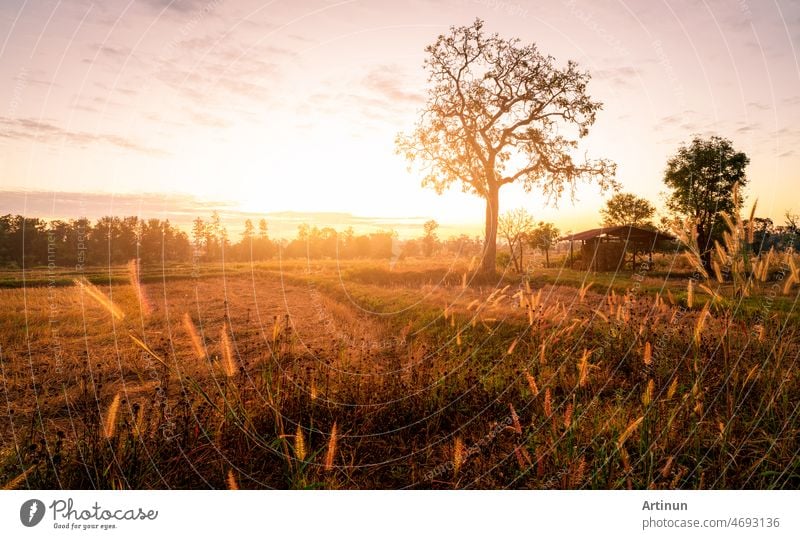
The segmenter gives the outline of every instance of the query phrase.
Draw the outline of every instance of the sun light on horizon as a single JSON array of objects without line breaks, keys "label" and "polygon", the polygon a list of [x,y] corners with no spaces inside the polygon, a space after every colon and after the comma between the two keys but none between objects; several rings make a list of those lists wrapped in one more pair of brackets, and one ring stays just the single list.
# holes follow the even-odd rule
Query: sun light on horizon
[{"label": "sun light on horizon", "polygon": [[[483,17],[488,31],[534,43],[562,64],[572,58],[593,75],[589,93],[605,104],[580,151],[616,161],[622,187],[661,206],[662,176],[667,157],[695,133],[724,135],[750,156],[748,197],[759,200],[759,213],[779,221],[786,210],[800,208],[796,195],[799,131],[792,120],[800,113],[795,47],[800,7],[787,2],[775,9],[759,4],[746,13],[734,6],[715,5],[705,14],[692,9],[692,2],[678,2],[670,9],[648,5],[622,10],[615,2],[543,3],[515,15],[479,2],[411,3],[403,7],[384,2],[276,4],[183,2],[179,9],[165,0],[97,5],[73,0],[36,10],[19,1],[2,4],[0,22],[8,39],[1,56],[0,119],[0,188],[11,191],[93,193],[184,193],[200,200],[222,200],[244,213],[297,212],[340,212],[370,218],[434,219],[451,227],[480,231],[484,202],[454,188],[442,195],[423,188],[393,147],[396,133],[410,130],[425,99],[424,48],[449,27]],[[555,206],[515,185],[501,191],[501,211],[525,206],[537,220],[553,221],[564,231],[596,226],[604,198],[593,185],[579,186],[574,204],[567,196]]]}]

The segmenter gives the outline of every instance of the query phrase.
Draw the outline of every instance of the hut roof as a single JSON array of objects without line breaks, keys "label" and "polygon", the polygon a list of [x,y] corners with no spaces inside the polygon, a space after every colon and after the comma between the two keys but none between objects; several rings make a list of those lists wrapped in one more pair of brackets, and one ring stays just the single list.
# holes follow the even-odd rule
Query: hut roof
[{"label": "hut roof", "polygon": [[600,237],[609,237],[622,240],[640,243],[654,243],[660,240],[674,240],[675,236],[659,231],[630,226],[616,226],[612,227],[597,228],[561,237],[560,240],[565,241],[573,241],[588,240]]}]

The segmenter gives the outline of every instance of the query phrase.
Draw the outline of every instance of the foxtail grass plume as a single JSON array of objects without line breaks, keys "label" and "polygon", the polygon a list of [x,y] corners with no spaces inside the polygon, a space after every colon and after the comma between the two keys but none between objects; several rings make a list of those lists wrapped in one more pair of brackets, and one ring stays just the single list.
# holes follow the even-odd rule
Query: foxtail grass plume
[{"label": "foxtail grass plume", "polygon": [[694,341],[695,345],[699,345],[700,341],[701,335],[705,327],[706,319],[710,316],[709,307],[709,303],[707,302],[702,309],[697,321],[694,332]]},{"label": "foxtail grass plume", "polygon": [[36,469],[37,465],[33,465],[12,479],[2,487],[2,490],[14,490],[21,486],[26,480],[29,475]]},{"label": "foxtail grass plume", "polygon": [[545,415],[549,418],[552,414],[552,406],[551,391],[548,386],[545,390],[544,404],[543,404]]},{"label": "foxtail grass plume", "polygon": [[594,282],[590,282],[590,283],[586,285],[581,287],[579,291],[579,299],[581,303],[584,301],[586,294],[590,288],[594,285]]},{"label": "foxtail grass plume", "polygon": [[574,405],[570,402],[567,406],[565,410],[563,421],[564,427],[565,429],[569,429],[572,424],[572,418],[574,409]]},{"label": "foxtail grass plume", "polygon": [[646,387],[642,396],[642,403],[645,407],[649,406],[652,402],[655,386],[653,379],[650,379]]},{"label": "foxtail grass plume", "polygon": [[129,337],[134,343],[151,357],[167,368],[171,367],[146,343],[131,331],[129,331]]},{"label": "foxtail grass plume", "polygon": [[519,418],[513,406],[513,404],[509,403],[510,414],[511,416],[513,428],[514,432],[518,434],[522,434],[522,430]]},{"label": "foxtail grass plume", "polygon": [[301,461],[305,461],[306,455],[306,450],[305,441],[302,429],[298,424],[296,431],[294,441],[294,446],[296,458]]},{"label": "foxtail grass plume", "polygon": [[580,486],[583,482],[586,470],[586,461],[585,456],[581,456],[577,463],[574,467],[572,472],[570,476],[570,487],[575,488]]},{"label": "foxtail grass plume", "polygon": [[527,381],[533,397],[537,397],[539,390],[534,377],[526,371],[525,374]]},{"label": "foxtail grass plume", "polygon": [[135,293],[143,316],[149,316],[152,312],[152,308],[141,284],[140,277],[140,265],[136,259],[131,259],[127,265],[130,283]]},{"label": "foxtail grass plume", "polygon": [[234,357],[230,339],[228,335],[228,326],[226,322],[223,326],[223,330],[221,336],[221,342],[223,358],[222,365],[226,376],[230,378],[238,374],[238,366]]},{"label": "foxtail grass plume", "polygon": [[509,347],[507,351],[507,355],[511,355],[514,351],[518,343],[520,337],[516,337]]},{"label": "foxtail grass plume", "polygon": [[84,277],[80,279],[74,279],[73,281],[75,285],[85,292],[100,305],[106,309],[112,316],[118,320],[123,320],[125,316],[124,312],[109,298],[95,286],[87,281]]},{"label": "foxtail grass plume", "polygon": [[103,428],[103,434],[104,438],[109,439],[113,437],[116,431],[117,418],[121,399],[118,392],[113,399],[107,410]]},{"label": "foxtail grass plume", "polygon": [[184,328],[188,335],[189,335],[193,350],[197,358],[202,361],[206,359],[206,354],[199,335],[193,322],[189,314],[185,313],[182,320]]},{"label": "foxtail grass plume", "polygon": [[325,471],[329,471],[333,469],[334,463],[337,447],[337,424],[338,423],[334,422],[330,435],[325,458],[325,462],[324,467]]},{"label": "foxtail grass plume", "polygon": [[693,307],[694,299],[694,282],[691,278],[688,282],[687,289],[687,305],[690,309],[691,308]]},{"label": "foxtail grass plume", "polygon": [[464,445],[462,440],[460,437],[456,437],[454,441],[453,456],[454,475],[458,475],[464,461]]},{"label": "foxtail grass plume", "polygon": [[756,199],[753,204],[751,208],[750,214],[748,219],[747,230],[747,241],[750,245],[754,243],[754,218],[758,202],[758,199]]},{"label": "foxtail grass plume", "polygon": [[719,264],[715,259],[712,263],[712,266],[716,280],[721,284],[724,281],[720,265]]},{"label": "foxtail grass plume", "polygon": [[591,353],[586,349],[584,349],[583,355],[579,362],[578,368],[579,372],[579,379],[578,383],[579,387],[584,387],[588,380],[588,375],[589,365],[588,361]]},{"label": "foxtail grass plume", "polygon": [[651,365],[652,361],[652,350],[650,342],[649,341],[645,343],[645,344],[643,356],[643,363],[648,366]]},{"label": "foxtail grass plume", "polygon": [[229,469],[227,475],[226,482],[228,490],[239,490],[239,486],[234,473],[232,469]]},{"label": "foxtail grass plume", "polygon": [[644,417],[642,416],[637,419],[633,420],[622,433],[619,437],[617,444],[618,448],[622,448],[622,447],[629,437],[633,434],[643,421]]},{"label": "foxtail grass plume", "polygon": [[666,396],[668,400],[672,399],[676,393],[678,385],[678,377],[676,376],[673,380],[668,389],[667,394]]}]

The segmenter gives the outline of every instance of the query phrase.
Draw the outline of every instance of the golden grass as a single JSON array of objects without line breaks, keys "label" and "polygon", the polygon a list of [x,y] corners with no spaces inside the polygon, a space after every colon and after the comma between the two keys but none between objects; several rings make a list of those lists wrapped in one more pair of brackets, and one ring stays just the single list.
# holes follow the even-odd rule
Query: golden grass
[{"label": "golden grass", "polygon": [[183,327],[189,337],[191,345],[197,359],[201,360],[201,361],[206,359],[206,354],[201,339],[193,322],[188,313],[184,313],[182,320]]},{"label": "golden grass", "polygon": [[120,394],[116,393],[106,412],[103,428],[103,436],[107,439],[113,438],[116,431],[117,420],[121,399]]},{"label": "golden grass", "polygon": [[335,421],[330,433],[326,452],[325,456],[324,467],[325,471],[330,471],[333,469],[336,455],[337,447],[337,439],[338,435],[337,430],[337,424]]},{"label": "golden grass", "polygon": [[228,325],[225,323],[222,329],[220,338],[222,353],[222,365],[225,375],[230,378],[236,376],[239,371],[239,367],[234,355],[229,335]]}]

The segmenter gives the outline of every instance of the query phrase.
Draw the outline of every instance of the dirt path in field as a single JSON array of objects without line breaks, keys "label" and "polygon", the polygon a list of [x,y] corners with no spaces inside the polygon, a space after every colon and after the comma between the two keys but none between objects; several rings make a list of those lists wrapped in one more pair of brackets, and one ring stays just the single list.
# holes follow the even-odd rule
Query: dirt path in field
[{"label": "dirt path in field", "polygon": [[[237,362],[245,370],[283,354],[296,358],[309,368],[325,367],[352,370],[381,369],[381,355],[373,353],[377,345],[392,341],[384,325],[354,308],[331,299],[311,285],[287,284],[278,277],[264,275],[253,277],[239,273],[228,278],[216,277],[142,285],[139,292],[131,285],[96,288],[124,313],[124,319],[115,319],[110,311],[77,287],[0,290],[0,303],[6,316],[0,323],[0,356],[2,367],[0,386],[0,445],[7,447],[13,425],[18,434],[40,416],[45,424],[60,425],[72,421],[70,406],[79,405],[102,413],[119,390],[131,401],[152,399],[157,386],[150,375],[161,368],[129,335],[142,340],[153,353],[171,365],[178,365],[182,373],[201,378],[219,375],[225,331]],[[188,314],[207,357],[199,357],[184,319]],[[348,348],[347,367],[337,365],[337,349]],[[170,395],[179,388],[169,387]]]}]

